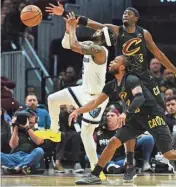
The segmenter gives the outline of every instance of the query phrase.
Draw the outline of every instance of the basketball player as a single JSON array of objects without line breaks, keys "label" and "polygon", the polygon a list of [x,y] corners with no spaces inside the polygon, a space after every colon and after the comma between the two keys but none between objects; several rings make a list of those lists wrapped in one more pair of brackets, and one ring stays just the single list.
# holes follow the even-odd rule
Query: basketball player
[{"label": "basketball player", "polygon": [[149,90],[143,85],[138,77],[134,75],[127,73],[126,68],[129,60],[134,57],[135,61],[139,60],[134,56],[130,56],[132,57],[122,55],[117,57],[110,63],[109,68],[109,72],[115,76],[115,79],[109,82],[105,85],[101,94],[95,99],[90,102],[84,106],[74,111],[69,117],[69,124],[73,119],[77,118],[78,114],[88,112],[92,110],[105,101],[109,97],[114,93],[119,95],[121,100],[123,100],[128,106],[126,110],[120,115],[118,119],[120,124],[119,129],[116,133],[114,137],[110,139],[109,143],[101,155],[97,165],[93,171],[92,171],[90,176],[81,179],[76,182],[76,184],[101,184],[101,180],[98,178],[99,174],[103,169],[107,163],[111,160],[117,148],[127,141],[142,134],[147,130],[155,139],[157,145],[165,158],[169,160],[169,164],[173,169],[174,173],[176,173],[176,165],[173,160],[176,160],[176,150],[173,150],[172,143],[172,138],[168,127],[165,121],[165,114],[163,110],[157,103],[157,102]]},{"label": "basketball player", "polygon": [[[110,46],[115,44],[116,40],[116,35],[111,30],[106,27],[95,32],[92,37],[92,41],[79,42],[77,39],[76,34],[77,21],[75,18],[73,13],[70,13],[68,17],[69,19],[67,23],[66,32],[62,42],[63,47],[67,49],[71,49],[73,51],[84,55],[83,62],[83,75],[82,73],[83,84],[80,86],[66,88],[53,94],[49,95],[48,100],[49,112],[51,119],[51,129],[56,132],[58,131],[58,125],[60,110],[60,105],[72,105],[76,108],[80,107],[92,100],[98,97],[102,90],[105,84],[105,78],[107,65],[108,51],[104,46]],[[95,109],[89,112],[84,114],[82,120],[81,132],[81,136],[85,149],[87,155],[89,159],[92,170],[98,162],[96,151],[96,146],[93,138],[93,134],[95,129],[98,125],[101,119],[103,113],[108,102],[108,99],[100,105]],[[102,173],[102,178],[105,177]]]},{"label": "basketball player", "polygon": [[[137,22],[139,18],[139,12],[135,8],[129,7],[124,11],[122,19],[123,23],[122,27],[110,24],[102,24],[94,21],[83,16],[79,16],[79,24],[96,30],[102,28],[106,26],[110,27],[116,33],[117,37],[117,49],[119,55],[122,54],[129,56],[134,55],[138,55],[139,60],[133,61],[133,63],[129,62],[128,70],[133,74],[138,76],[142,80],[144,84],[151,92],[161,107],[164,107],[164,103],[162,98],[157,84],[151,74],[148,68],[148,62],[146,56],[147,47],[153,55],[162,63],[162,65],[169,69],[174,73],[176,73],[176,69],[168,59],[158,48],[154,42],[151,35],[147,30],[142,28],[137,25]],[[133,170],[128,170],[133,164],[134,153],[135,143],[135,139],[127,141],[125,145],[126,149],[127,163],[127,170],[124,176],[124,180],[128,181],[133,179],[135,172],[135,167],[133,167]],[[52,14],[65,17],[69,13],[64,10],[63,6],[58,2],[58,6],[54,6],[53,4],[50,4],[50,7],[46,7],[46,11]]]}]

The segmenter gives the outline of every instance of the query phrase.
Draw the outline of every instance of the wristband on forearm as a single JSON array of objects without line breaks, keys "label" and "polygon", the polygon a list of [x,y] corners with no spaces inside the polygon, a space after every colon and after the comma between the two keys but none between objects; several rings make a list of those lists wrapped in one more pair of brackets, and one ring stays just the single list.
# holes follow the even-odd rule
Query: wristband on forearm
[{"label": "wristband on forearm", "polygon": [[[76,19],[79,17],[78,25],[79,24],[80,25],[87,26],[88,20],[88,18],[83,16],[78,17],[80,16],[75,15]],[[67,11],[65,9],[62,15],[64,18],[67,18],[67,15],[70,13]]]}]

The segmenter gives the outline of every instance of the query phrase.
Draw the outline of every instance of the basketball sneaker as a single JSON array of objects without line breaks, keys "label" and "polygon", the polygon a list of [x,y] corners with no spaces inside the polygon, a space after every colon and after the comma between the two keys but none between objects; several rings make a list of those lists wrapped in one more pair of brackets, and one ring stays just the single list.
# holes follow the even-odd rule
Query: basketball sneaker
[{"label": "basketball sneaker", "polygon": [[176,162],[172,160],[171,159],[168,163],[169,167],[171,167],[173,169],[173,173],[176,174]]},{"label": "basketball sneaker", "polygon": [[138,177],[137,176],[136,171],[136,167],[134,166],[127,166],[126,168],[126,172],[124,173],[123,182],[125,183],[129,183],[134,181],[134,178]]},{"label": "basketball sneaker", "polygon": [[94,175],[91,174],[87,176],[82,178],[82,179],[77,180],[75,183],[78,185],[83,185],[81,184],[90,185],[101,184],[102,182],[99,177],[98,177]]}]

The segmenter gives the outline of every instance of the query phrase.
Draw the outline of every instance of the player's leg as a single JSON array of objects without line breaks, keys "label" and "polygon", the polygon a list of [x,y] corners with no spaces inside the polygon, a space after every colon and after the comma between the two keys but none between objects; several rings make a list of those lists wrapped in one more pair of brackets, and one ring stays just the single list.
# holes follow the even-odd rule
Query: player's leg
[{"label": "player's leg", "polygon": [[51,120],[51,127],[52,131],[57,132],[58,132],[59,126],[59,122],[60,106],[63,105],[73,105],[74,107],[78,107],[75,102],[72,96],[69,91],[70,88],[65,88],[67,89],[64,89],[49,95],[48,98],[48,107]]},{"label": "player's leg", "polygon": [[144,124],[147,126],[148,130],[149,133],[154,137],[156,144],[161,152],[162,152],[163,156],[169,160],[170,160],[168,164],[173,168],[173,171],[176,175],[176,162],[175,164],[176,156],[176,150],[173,149],[173,145],[172,138],[169,128],[166,123],[164,113],[159,113],[154,115],[153,115],[148,119],[148,123]]},{"label": "player's leg", "polygon": [[116,150],[124,143],[130,139],[131,139],[136,136],[137,136],[144,132],[140,130],[136,130],[131,124],[130,126],[126,125],[127,126],[124,126],[120,129],[117,131],[115,136],[111,138],[108,144],[102,153],[98,162],[96,166],[92,172],[92,175],[88,176],[90,177],[83,178],[77,181],[76,180],[76,184],[99,184],[101,183],[101,179],[100,181],[99,176],[101,172],[106,165],[112,158]]},{"label": "player's leg", "polygon": [[136,170],[134,158],[134,152],[136,143],[136,139],[131,139],[129,140],[124,144],[125,146],[126,157],[127,161],[126,168],[123,179],[125,183],[126,182],[129,182],[133,180],[133,179],[137,177],[136,172]]}]

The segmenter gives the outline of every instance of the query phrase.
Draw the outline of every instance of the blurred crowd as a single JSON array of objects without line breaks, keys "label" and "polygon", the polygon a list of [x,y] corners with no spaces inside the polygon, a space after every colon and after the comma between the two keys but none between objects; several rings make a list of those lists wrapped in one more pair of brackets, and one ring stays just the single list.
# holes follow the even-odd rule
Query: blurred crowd
[{"label": "blurred crowd", "polygon": [[[51,162],[55,172],[64,173],[69,168],[72,172],[83,173],[86,168],[90,168],[89,162],[84,150],[84,147],[80,136],[81,122],[81,117],[69,127],[68,122],[68,115],[75,109],[71,106],[66,106],[64,105],[61,107],[60,120],[59,138],[52,139],[50,133],[50,117],[46,106],[39,103],[34,85],[27,85],[25,104],[19,103],[13,97],[13,91],[16,85],[13,81],[5,77],[1,77],[1,99],[2,103],[1,108],[1,165],[2,163],[1,169],[4,174],[17,173],[29,174],[31,173],[35,174],[44,172],[48,168]],[[163,67],[156,58],[151,59],[149,67],[159,86],[159,88],[162,93],[165,104],[165,108],[166,120],[173,136],[173,145],[176,150],[176,78],[174,74]],[[158,151],[153,137],[147,132],[136,138],[136,145],[135,156],[136,164],[140,171],[165,172],[169,171],[166,161]],[[100,155],[108,143],[109,139],[113,136],[118,129],[117,118],[122,111],[122,103],[115,100],[110,100],[102,118],[102,120],[94,135],[94,139],[96,143],[98,156]],[[112,160],[108,163],[104,169],[105,173],[112,173],[114,174],[123,173],[125,168],[125,150],[123,145],[115,154]],[[83,81],[81,80],[73,67],[69,66],[66,70],[59,73],[58,83],[61,89],[72,86],[81,85]],[[15,115],[18,111],[29,113],[29,121],[24,125],[17,123]],[[47,137],[36,134],[37,131],[48,133]]]}]

